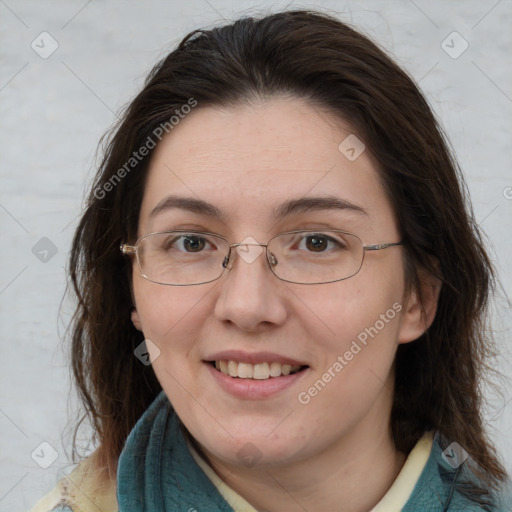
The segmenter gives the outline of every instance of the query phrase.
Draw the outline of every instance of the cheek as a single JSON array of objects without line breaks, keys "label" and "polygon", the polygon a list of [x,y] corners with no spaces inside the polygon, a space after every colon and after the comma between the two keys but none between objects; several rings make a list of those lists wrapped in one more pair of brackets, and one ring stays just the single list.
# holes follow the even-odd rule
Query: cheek
[{"label": "cheek", "polygon": [[335,423],[343,416],[348,420],[347,411],[352,411],[354,418],[364,411],[381,391],[383,386],[391,377],[392,367],[398,343],[398,337],[402,307],[401,298],[403,290],[400,285],[400,280],[397,275],[396,284],[386,285],[381,275],[380,283],[374,280],[372,285],[357,278],[334,285],[330,293],[320,293],[308,299],[307,304],[314,314],[309,313],[309,332],[325,333],[314,337],[316,348],[317,364],[311,377],[302,387],[299,402],[303,404],[314,402],[313,409],[322,415],[322,410],[329,411],[328,416]]},{"label": "cheek", "polygon": [[396,351],[402,306],[400,302],[401,294],[400,288],[389,287],[384,291],[376,286],[373,294],[363,293],[364,288],[359,289],[356,282],[355,286],[346,287],[342,294],[341,290],[335,295],[320,294],[307,304],[315,311],[314,315],[310,314],[309,331],[313,333],[315,324],[318,332],[326,333],[314,338],[316,347],[317,363],[311,376],[303,385],[298,400],[310,413],[313,418],[317,415],[325,420],[325,428],[336,428],[340,421],[350,422],[358,419],[370,406],[392,377],[392,368]]},{"label": "cheek", "polygon": [[350,347],[352,341],[357,340],[363,342],[376,336],[394,339],[398,331],[400,304],[403,290],[397,278],[397,284],[379,286],[377,281],[370,285],[363,283],[356,277],[351,281],[344,281],[325,286],[324,290],[319,290],[314,294],[301,297],[305,307],[303,321],[309,324],[308,330],[317,334],[315,338],[325,349],[342,353]]},{"label": "cheek", "polygon": [[142,328],[145,337],[166,348],[166,340],[173,339],[177,345],[186,343],[186,333],[194,330],[195,326],[201,325],[197,316],[201,314],[202,299],[207,295],[208,290],[200,290],[196,287],[172,287],[156,284],[146,280],[140,276],[134,275],[133,287],[137,312]]}]

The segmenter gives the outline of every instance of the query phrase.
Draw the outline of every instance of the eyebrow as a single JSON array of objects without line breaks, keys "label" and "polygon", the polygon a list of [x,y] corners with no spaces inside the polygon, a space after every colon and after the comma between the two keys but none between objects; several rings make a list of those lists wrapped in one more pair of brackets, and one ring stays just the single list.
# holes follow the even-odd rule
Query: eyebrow
[{"label": "eyebrow", "polygon": [[[363,208],[347,200],[331,196],[325,197],[304,197],[287,201],[272,210],[274,219],[281,219],[296,214],[304,213],[312,211],[339,210],[347,210],[362,214],[367,215],[367,211]],[[200,199],[175,196],[170,195],[165,198],[157,204],[150,214],[150,218],[155,216],[161,213],[175,208],[184,210],[201,215],[209,216],[219,220],[225,222],[224,216],[220,210],[212,204]]]},{"label": "eyebrow", "polygon": [[199,199],[174,196],[170,195],[160,201],[150,213],[150,218],[155,216],[165,211],[177,208],[189,211],[197,214],[209,216],[223,221],[223,216],[220,210],[213,205],[205,201]]},{"label": "eyebrow", "polygon": [[281,204],[278,208],[274,209],[273,214],[276,219],[280,219],[292,215],[312,211],[335,210],[347,210],[367,215],[367,211],[363,208],[347,200],[332,196],[325,197],[307,197],[291,200]]}]

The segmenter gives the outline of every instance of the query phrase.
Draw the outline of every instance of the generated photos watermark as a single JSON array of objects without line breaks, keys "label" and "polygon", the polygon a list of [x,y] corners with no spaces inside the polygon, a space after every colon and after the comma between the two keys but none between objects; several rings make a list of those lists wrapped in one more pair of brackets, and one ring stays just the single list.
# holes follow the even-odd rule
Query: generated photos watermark
[{"label": "generated photos watermark", "polygon": [[59,455],[56,449],[51,445],[45,441],[39,444],[31,453],[31,457],[35,463],[43,469],[47,469],[57,460]]},{"label": "generated photos watermark", "polygon": [[43,59],[47,59],[58,49],[59,45],[58,41],[49,33],[43,30],[31,43],[31,48]]},{"label": "generated photos watermark", "polygon": [[237,458],[247,467],[251,468],[255,466],[259,462],[263,455],[259,449],[253,443],[247,442],[237,453]]},{"label": "generated photos watermark", "polygon": [[457,59],[469,48],[469,44],[465,38],[457,31],[452,31],[441,43],[441,47],[446,54],[453,59]]},{"label": "generated photos watermark", "polygon": [[345,351],[343,355],[339,355],[336,360],[322,375],[315,383],[306,390],[299,393],[297,397],[300,404],[305,405],[309,404],[313,398],[319,394],[349,363],[368,343],[372,339],[402,310],[402,305],[396,301],[385,313],[381,314],[378,320],[371,326],[366,328],[357,335],[357,339],[353,340],[349,349]]},{"label": "generated photos watermark", "polygon": [[365,151],[366,147],[364,143],[354,134],[350,134],[339,144],[338,149],[349,161],[353,162]]},{"label": "generated photos watermark", "polygon": [[156,344],[149,339],[146,339],[138,345],[134,350],[134,354],[141,363],[147,366],[151,365],[160,355],[160,350]]},{"label": "generated photos watermark", "polygon": [[452,442],[441,454],[442,458],[454,469],[456,469],[467,460],[468,454],[464,448],[456,442]]},{"label": "generated photos watermark", "polygon": [[107,193],[112,191],[122,179],[134,169],[142,161],[164,136],[170,133],[192,110],[199,103],[193,98],[189,98],[186,104],[183,104],[179,109],[175,109],[175,115],[173,115],[166,121],[157,126],[153,131],[151,135],[147,137],[144,143],[139,147],[137,151],[133,151],[132,156],[111,176],[109,180],[95,188],[94,193],[95,198],[99,200],[103,199]]}]

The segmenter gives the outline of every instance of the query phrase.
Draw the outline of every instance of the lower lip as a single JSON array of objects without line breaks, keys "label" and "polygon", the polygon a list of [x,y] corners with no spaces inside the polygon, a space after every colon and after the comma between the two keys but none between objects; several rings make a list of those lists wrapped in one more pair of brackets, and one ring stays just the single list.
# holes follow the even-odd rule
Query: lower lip
[{"label": "lower lip", "polygon": [[236,378],[231,377],[217,370],[210,363],[205,363],[214,378],[224,391],[238,398],[245,399],[263,399],[277,394],[291,387],[301,379],[307,371],[307,368],[296,373],[285,376],[275,377],[271,377],[265,380]]}]

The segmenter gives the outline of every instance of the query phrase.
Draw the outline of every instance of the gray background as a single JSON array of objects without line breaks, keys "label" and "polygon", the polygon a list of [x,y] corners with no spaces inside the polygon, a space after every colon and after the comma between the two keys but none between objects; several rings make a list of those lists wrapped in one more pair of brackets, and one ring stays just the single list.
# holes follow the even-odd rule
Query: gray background
[{"label": "gray background", "polygon": [[[85,190],[91,179],[98,139],[115,120],[115,113],[138,91],[150,67],[192,29],[210,26],[239,16],[300,7],[320,8],[353,24],[379,42],[418,81],[445,128],[467,178],[477,220],[484,231],[505,291],[512,289],[512,121],[512,4],[511,0],[433,1],[338,1],[315,3],[212,0],[168,1],[32,1],[0,0],[0,155],[1,167],[0,210],[1,242],[0,249],[0,433],[0,511],[26,511],[70,469],[70,422],[76,409],[76,400],[70,392],[70,380],[66,354],[65,331],[72,309],[68,302],[60,303],[65,289],[66,259]],[[512,430],[511,393],[502,382],[503,395],[487,391],[489,432],[508,468],[512,470]],[[494,329],[502,350],[498,367],[506,376],[512,373],[510,339],[512,316],[502,290],[494,304]],[[40,53],[49,52],[53,43],[59,48],[44,60],[31,46],[31,42]],[[41,442],[49,443],[58,456],[46,470],[36,463],[51,463],[52,449]],[[458,57],[466,42],[470,47]],[[460,36],[448,36],[455,30]]]}]

